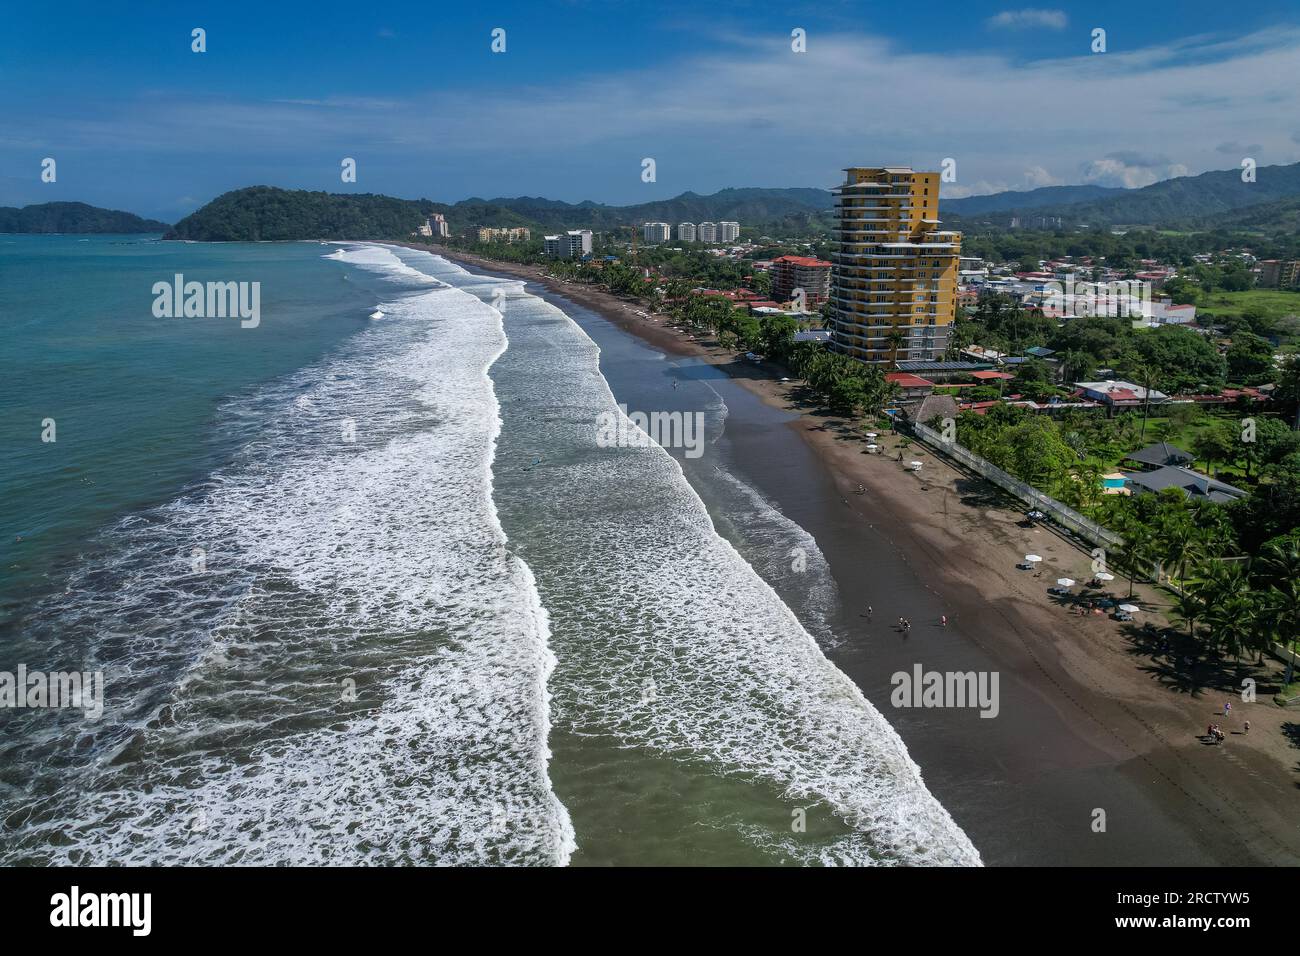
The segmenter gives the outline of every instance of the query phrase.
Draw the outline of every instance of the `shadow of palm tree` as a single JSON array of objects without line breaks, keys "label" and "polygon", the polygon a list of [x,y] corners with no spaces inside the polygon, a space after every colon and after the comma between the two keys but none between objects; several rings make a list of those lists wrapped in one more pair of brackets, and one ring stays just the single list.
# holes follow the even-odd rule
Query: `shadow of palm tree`
[{"label": "shadow of palm tree", "polygon": [[1274,693],[1275,675],[1267,661],[1263,665],[1215,654],[1205,654],[1203,645],[1194,641],[1183,631],[1156,628],[1150,625],[1124,624],[1120,627],[1130,655],[1147,658],[1148,663],[1139,667],[1169,689],[1195,697],[1208,693],[1222,694],[1226,700],[1239,696],[1245,679],[1255,680],[1257,696]]}]

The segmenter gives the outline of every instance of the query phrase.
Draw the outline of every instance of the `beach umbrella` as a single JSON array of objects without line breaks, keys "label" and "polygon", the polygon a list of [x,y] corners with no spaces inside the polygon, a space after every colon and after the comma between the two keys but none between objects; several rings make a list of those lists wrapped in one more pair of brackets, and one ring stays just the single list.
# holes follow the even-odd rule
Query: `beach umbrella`
[{"label": "beach umbrella", "polygon": [[874,432],[867,432],[865,436],[869,439],[874,439],[878,437],[878,433]]},{"label": "beach umbrella", "polygon": [[1026,554],[1024,558],[1025,563],[1035,564],[1043,560],[1041,556],[1034,554]]},{"label": "beach umbrella", "polygon": [[871,443],[866,446],[868,451],[873,452],[877,450],[880,446],[874,443]]},{"label": "beach umbrella", "polygon": [[1140,612],[1140,607],[1130,604],[1121,604],[1118,609],[1129,614]]},{"label": "beach umbrella", "polygon": [[1114,580],[1114,575],[1107,572],[1100,572],[1095,575],[1097,580],[1104,582]]},{"label": "beach umbrella", "polygon": [[1067,577],[1057,579],[1056,583],[1062,587],[1068,588],[1072,586],[1076,583],[1075,580]]}]

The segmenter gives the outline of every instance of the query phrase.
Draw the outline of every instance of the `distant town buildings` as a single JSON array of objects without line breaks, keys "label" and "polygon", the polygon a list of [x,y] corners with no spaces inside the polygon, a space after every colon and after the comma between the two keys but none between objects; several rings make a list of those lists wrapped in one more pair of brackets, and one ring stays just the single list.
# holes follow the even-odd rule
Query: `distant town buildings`
[{"label": "distant town buildings", "polygon": [[867,363],[933,361],[944,357],[955,315],[960,233],[938,230],[939,173],[917,172],[908,167],[855,167],[846,169],[846,182],[835,189],[837,222],[830,294],[835,349]]},{"label": "distant town buildings", "polygon": [[713,243],[718,241],[718,228],[716,223],[706,221],[698,224],[696,231],[698,241],[708,243]]},{"label": "distant town buildings", "polygon": [[773,260],[769,269],[772,298],[778,302],[789,302],[795,297],[795,290],[802,288],[806,307],[811,308],[827,300],[830,289],[832,263],[809,257],[786,255]]},{"label": "distant town buildings", "polygon": [[665,222],[646,222],[643,226],[643,238],[645,243],[650,244],[657,244],[669,241],[671,237],[671,228],[669,224]]},{"label": "distant town buildings", "polygon": [[421,225],[417,229],[417,234],[421,236],[428,237],[437,236],[443,238],[450,236],[449,228],[444,216],[441,214],[433,214]]},{"label": "distant town buildings", "polygon": [[510,243],[517,241],[528,241],[531,237],[530,229],[522,227],[514,228],[501,228],[477,227],[473,233],[478,242],[485,243],[499,241]]},{"label": "distant town buildings", "polygon": [[570,230],[562,234],[544,236],[544,252],[548,257],[557,258],[582,258],[590,254],[592,250],[592,232],[588,230]]},{"label": "distant town buildings", "polygon": [[686,222],[682,222],[677,225],[678,240],[692,242],[696,241],[696,227],[694,223]]}]

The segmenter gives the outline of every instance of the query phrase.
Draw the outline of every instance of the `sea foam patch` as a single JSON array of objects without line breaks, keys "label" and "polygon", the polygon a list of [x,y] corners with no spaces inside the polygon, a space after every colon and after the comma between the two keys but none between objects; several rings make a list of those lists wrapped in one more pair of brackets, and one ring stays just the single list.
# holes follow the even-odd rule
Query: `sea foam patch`
[{"label": "sea foam patch", "polygon": [[410,270],[382,249],[339,250],[328,257],[378,273],[395,286],[382,323],[371,323],[334,357],[226,405],[219,424],[244,446],[236,460],[183,499],[124,522],[110,533],[103,562],[76,571],[45,625],[108,669],[111,724],[91,740],[72,726],[39,742],[49,756],[29,781],[30,798],[1,797],[10,827],[0,861],[57,863],[564,864],[574,847],[572,827],[547,777],[548,624],[528,567],[511,553],[491,502],[492,464],[499,417],[487,369],[506,346],[498,313],[474,297]]}]

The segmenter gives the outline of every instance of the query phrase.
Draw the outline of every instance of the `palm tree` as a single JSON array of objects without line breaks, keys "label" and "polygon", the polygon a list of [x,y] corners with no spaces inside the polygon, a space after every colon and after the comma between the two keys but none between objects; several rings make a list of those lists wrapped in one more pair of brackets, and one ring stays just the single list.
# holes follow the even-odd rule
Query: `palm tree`
[{"label": "palm tree", "polygon": [[1166,567],[1176,568],[1179,581],[1183,579],[1187,564],[1204,553],[1202,533],[1186,513],[1175,512],[1165,516],[1158,533],[1160,541],[1161,558]]},{"label": "palm tree", "polygon": [[1265,594],[1266,606],[1274,617],[1276,632],[1280,642],[1293,653],[1288,655],[1285,682],[1288,686],[1292,681],[1294,668],[1293,659],[1297,637],[1300,633],[1300,546],[1292,544],[1288,546],[1273,545],[1265,549],[1256,562],[1255,569],[1267,587]]},{"label": "palm tree", "polygon": [[1139,441],[1144,441],[1146,424],[1148,419],[1151,396],[1151,391],[1154,387],[1156,378],[1156,372],[1154,368],[1145,364],[1137,367],[1136,374],[1144,390],[1143,413],[1142,424]]},{"label": "palm tree", "polygon": [[1248,644],[1253,625],[1253,615],[1249,610],[1249,582],[1246,568],[1240,563],[1215,562],[1206,567],[1200,577],[1186,586],[1200,598],[1204,606],[1203,618],[1211,625],[1211,633],[1223,649],[1239,657],[1242,649]]},{"label": "palm tree", "polygon": [[886,337],[891,347],[891,363],[897,365],[898,350],[907,337],[900,327],[894,326]]},{"label": "palm tree", "polygon": [[1120,554],[1123,567],[1127,570],[1130,586],[1128,597],[1133,598],[1136,578],[1141,573],[1145,579],[1146,573],[1153,568],[1159,556],[1157,542],[1139,525],[1135,524],[1122,530],[1126,545]]},{"label": "palm tree", "polygon": [[1174,603],[1174,611],[1188,625],[1188,636],[1195,643],[1196,622],[1203,619],[1206,609],[1205,602],[1201,594],[1189,589],[1183,591],[1177,595]]}]

